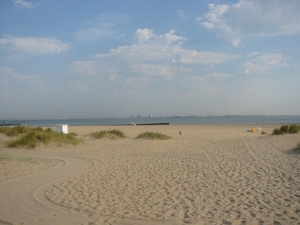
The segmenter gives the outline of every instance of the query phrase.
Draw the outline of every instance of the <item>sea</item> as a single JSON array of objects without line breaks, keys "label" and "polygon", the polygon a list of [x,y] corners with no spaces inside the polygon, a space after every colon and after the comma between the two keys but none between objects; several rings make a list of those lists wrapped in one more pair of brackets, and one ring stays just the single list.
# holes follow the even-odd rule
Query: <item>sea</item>
[{"label": "sea", "polygon": [[7,125],[11,125],[38,126],[54,126],[60,124],[66,124],[70,126],[101,126],[134,125],[146,125],[157,124],[172,125],[213,124],[280,124],[300,124],[300,115],[266,116],[256,115],[258,116],[254,116],[249,116],[191,116],[183,117],[179,116],[167,117],[139,117],[117,118],[109,118],[87,119],[51,119],[29,120],[2,120],[2,124],[0,121],[0,126]]}]

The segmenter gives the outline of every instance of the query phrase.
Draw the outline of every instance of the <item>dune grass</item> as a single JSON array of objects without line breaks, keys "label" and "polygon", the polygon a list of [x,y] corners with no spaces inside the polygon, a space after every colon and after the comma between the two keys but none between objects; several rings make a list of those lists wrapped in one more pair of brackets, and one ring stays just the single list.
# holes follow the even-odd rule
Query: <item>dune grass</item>
[{"label": "dune grass", "polygon": [[20,134],[23,134],[17,139],[12,141],[8,141],[7,144],[8,147],[17,147],[22,146],[30,148],[35,148],[41,143],[47,144],[51,142],[56,142],[62,144],[68,144],[77,145],[80,141],[75,136],[77,135],[74,133],[65,134],[63,133],[59,133],[54,131],[50,128],[44,129],[41,127],[32,128],[21,126],[17,126],[15,127],[4,127],[6,128],[0,130],[0,132],[5,134],[8,136],[16,136]]},{"label": "dune grass", "polygon": [[96,132],[91,133],[90,136],[95,137],[93,138],[99,139],[107,137],[111,139],[126,138],[126,137],[123,132],[119,130],[114,129],[112,130],[104,130]]},{"label": "dune grass", "polygon": [[2,160],[15,161],[24,162],[37,163],[37,159],[33,158],[34,157],[24,156],[15,156],[8,154],[4,153],[0,153],[0,161]]},{"label": "dune grass", "polygon": [[273,131],[272,135],[277,135],[288,134],[292,134],[299,133],[300,130],[300,126],[296,124],[291,124],[293,125],[283,125],[279,128],[275,128]]},{"label": "dune grass", "polygon": [[22,133],[25,133],[29,131],[30,129],[29,127],[23,126],[16,126],[12,127],[0,127],[0,133],[2,133],[6,135],[11,137],[12,136],[16,136]]},{"label": "dune grass", "polygon": [[140,134],[135,138],[138,139],[143,139],[158,140],[164,140],[171,139],[171,137],[167,135],[161,133],[155,132],[157,133],[153,132],[145,132]]},{"label": "dune grass", "polygon": [[289,133],[299,133],[300,131],[300,125],[295,124],[291,124],[293,125],[290,125],[289,129]]}]

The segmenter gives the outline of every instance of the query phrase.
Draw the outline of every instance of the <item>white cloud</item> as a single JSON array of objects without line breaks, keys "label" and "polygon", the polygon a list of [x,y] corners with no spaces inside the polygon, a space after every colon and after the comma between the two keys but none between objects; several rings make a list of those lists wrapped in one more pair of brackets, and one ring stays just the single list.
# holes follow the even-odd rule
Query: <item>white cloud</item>
[{"label": "white cloud", "polygon": [[171,79],[174,75],[176,72],[177,67],[161,65],[151,64],[136,64],[129,66],[129,67],[131,71],[137,74],[141,74],[149,76],[157,76],[164,77],[168,79]]},{"label": "white cloud", "polygon": [[[220,79],[224,79],[230,75],[223,74],[211,74],[206,77],[200,77],[199,72],[195,70],[195,66],[201,66],[207,64],[214,64],[226,62],[241,57],[240,55],[234,55],[226,53],[202,52],[183,48],[181,42],[186,38],[176,35],[173,30],[167,33],[160,35],[155,34],[151,29],[138,29],[136,33],[136,44],[125,46],[120,46],[105,53],[95,55],[92,61],[75,61],[72,66],[73,70],[81,74],[88,75],[105,76],[108,80],[121,83],[124,87],[150,87],[154,83],[162,81],[169,81],[175,78],[181,80],[180,76],[186,76],[186,74],[191,74],[196,77],[197,82],[202,81],[206,78],[210,78],[210,80]],[[144,82],[149,82],[147,86]]]},{"label": "white cloud", "polygon": [[30,76],[24,75],[23,75],[17,72],[12,68],[5,66],[0,66],[0,77],[1,83],[0,81],[0,86],[4,87],[5,86],[12,85],[16,85],[20,84],[23,86],[29,85],[30,87],[34,87],[35,84],[39,82],[40,82],[37,76],[29,75]]},{"label": "white cloud", "polygon": [[115,58],[116,60],[127,61],[146,61],[153,60],[157,61],[162,60],[166,60],[170,58],[175,55],[171,52],[174,50],[175,46],[163,46],[155,44],[133,44],[135,45],[127,46],[122,46],[115,48],[117,49],[112,49],[107,53],[101,54],[97,54],[96,57],[100,59],[104,59]]},{"label": "white cloud", "polygon": [[121,46],[115,49],[111,49],[108,53],[104,54],[98,54],[95,56],[99,59],[111,59],[113,58],[117,61],[135,62],[156,61],[171,63],[179,62],[185,64],[204,64],[219,63],[235,59],[241,57],[238,55],[233,55],[225,53],[201,52],[198,51],[185,49],[181,47],[182,41],[186,40],[186,38],[176,35],[174,30],[171,31],[162,35],[155,35],[152,30],[146,29],[138,29],[136,35],[137,41],[138,39],[138,44],[134,44],[130,46]]},{"label": "white cloud", "polygon": [[177,10],[177,15],[183,20],[189,20],[190,18],[187,12],[183,10]]},{"label": "white cloud", "polygon": [[162,41],[166,41],[167,44],[171,44],[175,42],[179,42],[179,44],[182,43],[178,41],[186,40],[186,38],[179,36],[178,36],[174,34],[175,32],[176,31],[172,30],[171,31],[167,33],[162,36],[159,36],[159,39],[162,39]]},{"label": "white cloud", "polygon": [[127,87],[129,87],[140,90],[145,90],[149,88],[149,83],[151,86],[154,85],[154,83],[148,80],[150,79],[146,77],[128,77],[126,80],[125,84],[122,86]]},{"label": "white cloud", "polygon": [[44,38],[28,37],[24,38],[20,37],[6,36],[5,38],[1,38],[0,41],[0,47],[7,49],[7,50],[17,52],[29,54],[43,55],[48,54],[56,54],[61,53],[70,49],[70,45],[62,42],[56,39],[50,38]]},{"label": "white cloud", "polygon": [[2,84],[4,80],[9,79],[19,79],[23,77],[25,77],[19,74],[13,69],[9,67],[5,66],[0,66],[0,77],[2,82],[1,82]]},{"label": "white cloud", "polygon": [[117,81],[119,77],[120,77],[119,72],[116,68],[110,67],[110,65],[106,64],[106,66],[104,66],[100,63],[102,62],[92,61],[75,61],[69,68],[70,70],[75,72],[84,76],[88,76],[93,77],[91,76],[97,77],[101,76],[102,77],[108,77],[106,78],[112,82],[113,82]]},{"label": "white cloud", "polygon": [[12,68],[5,66],[0,66],[0,73],[1,83],[2,85],[6,83],[7,82],[26,81],[24,80],[31,81],[36,80],[37,77],[35,76],[26,76],[21,74],[17,72]]},{"label": "white cloud", "polygon": [[137,40],[137,44],[134,44],[130,46],[120,46],[114,49],[111,49],[108,53],[102,54],[98,54],[95,56],[99,59],[109,59],[113,58],[118,61],[124,61],[128,62],[139,61],[149,61],[153,60],[155,61],[159,61],[163,60],[170,61],[174,59],[174,57],[178,58],[178,53],[180,50],[181,40],[184,40],[185,38],[174,34],[174,31],[172,30],[169,32],[162,35],[155,35],[151,30],[147,29],[138,29],[135,36]]},{"label": "white cloud", "polygon": [[93,41],[101,39],[110,38],[114,38],[118,36],[119,30],[119,26],[127,22],[128,21],[127,16],[123,15],[113,15],[103,14],[98,18],[92,19],[94,20],[85,21],[83,25],[83,28],[79,30],[75,33],[76,38],[81,40],[88,41]]},{"label": "white cloud", "polygon": [[222,73],[212,73],[205,75],[209,78],[212,78],[221,80],[231,77],[231,76],[230,74]]},{"label": "white cloud", "polygon": [[111,28],[107,27],[108,28],[100,27],[91,27],[84,30],[80,30],[75,33],[76,37],[83,40],[90,41],[102,39],[111,37],[112,35],[113,37],[114,32]]},{"label": "white cloud", "polygon": [[240,57],[239,55],[233,55],[221,53],[205,52],[192,51],[188,50],[183,50],[181,55],[182,55],[180,59],[182,63],[191,64],[199,64],[197,63],[208,64],[219,63],[227,61],[233,60]]},{"label": "white cloud", "polygon": [[247,54],[248,57],[252,57],[263,54],[263,53],[256,51],[248,53]]},{"label": "white cloud", "polygon": [[83,75],[95,75],[97,72],[97,66],[95,62],[91,61],[75,61],[72,66],[71,69],[76,72]]},{"label": "white cloud", "polygon": [[217,30],[236,47],[240,44],[242,38],[248,36],[284,35],[296,33],[300,33],[300,5],[298,0],[276,0],[278,1],[270,0],[241,0],[237,3],[232,5],[219,5],[209,4],[209,11],[203,18],[201,17],[196,18],[196,22],[202,26],[211,29]]},{"label": "white cloud", "polygon": [[116,73],[113,73],[109,74],[109,80],[113,82],[115,82],[119,77],[120,76]]},{"label": "white cloud", "polygon": [[255,57],[244,64],[244,71],[246,74],[257,73],[262,73],[271,69],[278,67],[288,66],[289,64],[286,62],[287,58],[281,54],[277,53],[278,54],[267,54],[255,55]]},{"label": "white cloud", "polygon": [[154,30],[151,30],[146,28],[144,29],[137,29],[136,34],[135,36],[139,43],[144,44],[142,43],[156,44],[171,45],[169,44],[178,43],[180,41],[186,40],[186,38],[176,35],[174,30],[171,30],[163,35],[155,35],[153,31]]},{"label": "white cloud", "polygon": [[154,35],[153,30],[147,29],[139,29],[136,31],[136,35],[135,36],[139,43],[143,43],[149,41],[152,37],[153,39]]},{"label": "white cloud", "polygon": [[32,4],[32,2],[27,2],[23,0],[12,0],[12,2],[15,6],[23,8],[27,8],[28,9],[33,8],[37,5]]}]

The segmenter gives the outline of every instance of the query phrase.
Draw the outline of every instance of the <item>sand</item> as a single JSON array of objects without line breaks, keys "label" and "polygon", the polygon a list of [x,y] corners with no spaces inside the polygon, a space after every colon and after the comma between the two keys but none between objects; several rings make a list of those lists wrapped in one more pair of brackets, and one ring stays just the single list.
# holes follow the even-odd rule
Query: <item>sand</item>
[{"label": "sand", "polygon": [[[0,134],[0,153],[7,153],[17,156],[29,156],[35,158],[37,162],[29,162],[0,160],[0,224],[110,224],[134,225],[179,224],[300,224],[300,154],[293,150],[300,141],[300,134],[274,136],[270,135],[273,129],[280,126],[272,124],[256,125],[181,125],[157,126],[83,127],[69,127],[69,132],[76,132],[85,142],[76,146],[67,145],[59,146],[57,144],[41,145],[34,150],[6,148],[3,142],[8,138]],[[122,130],[129,138],[116,140],[104,139],[94,139],[85,135],[91,132],[110,128]],[[143,131],[163,132],[173,138],[169,140],[138,140],[133,138]],[[255,126],[261,127],[267,134],[245,132]]]}]

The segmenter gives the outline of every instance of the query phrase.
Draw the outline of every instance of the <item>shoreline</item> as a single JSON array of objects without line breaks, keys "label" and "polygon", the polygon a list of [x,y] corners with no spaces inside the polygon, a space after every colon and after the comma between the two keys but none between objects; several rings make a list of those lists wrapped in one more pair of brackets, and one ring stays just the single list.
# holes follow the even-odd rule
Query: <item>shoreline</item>
[{"label": "shoreline", "polygon": [[171,125],[185,125],[194,124],[198,125],[205,124],[203,125],[224,124],[265,124],[294,124],[292,123],[300,124],[300,116],[295,115],[291,116],[285,115],[287,116],[215,116],[199,117],[195,116],[185,117],[144,117],[139,118],[135,117],[121,118],[109,118],[87,119],[47,119],[25,120],[3,120],[3,125],[4,122],[9,123],[19,124],[29,126],[54,126],[60,124],[67,124],[71,126],[101,126],[108,125],[106,126],[121,125],[129,125],[133,123],[138,124],[164,123],[168,123]]}]

